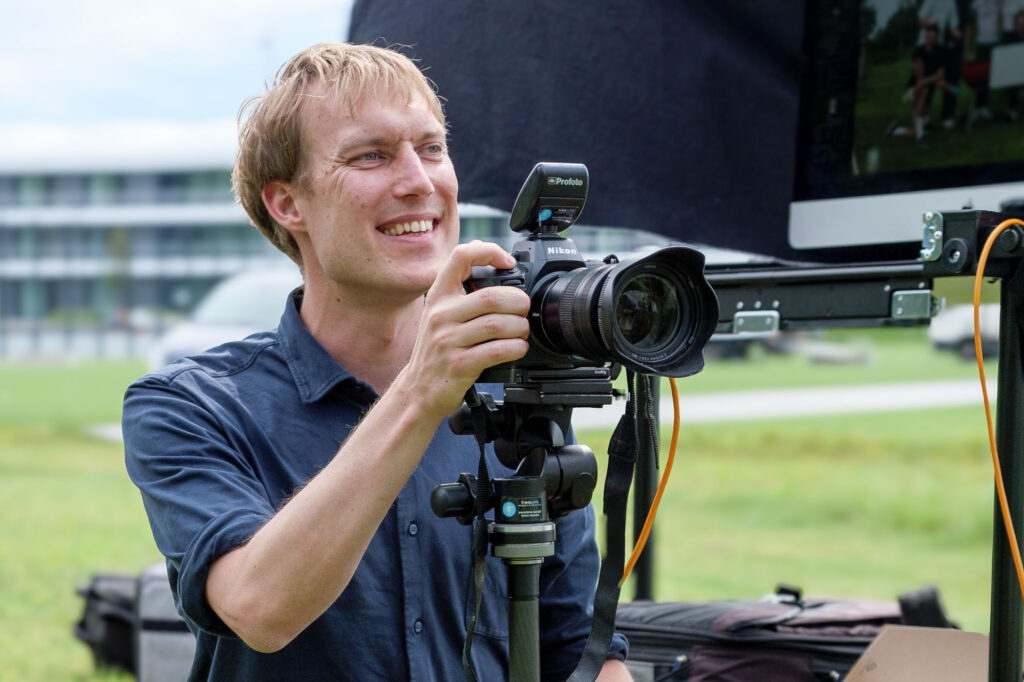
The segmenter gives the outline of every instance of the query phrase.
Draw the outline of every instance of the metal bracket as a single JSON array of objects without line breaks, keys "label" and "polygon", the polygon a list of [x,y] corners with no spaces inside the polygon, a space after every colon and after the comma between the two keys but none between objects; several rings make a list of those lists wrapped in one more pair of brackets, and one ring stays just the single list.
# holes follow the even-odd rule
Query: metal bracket
[{"label": "metal bracket", "polygon": [[942,213],[929,211],[923,214],[923,219],[925,223],[924,236],[921,252],[921,257],[923,261],[927,262],[939,260],[941,256],[943,247],[943,217]]},{"label": "metal bracket", "polygon": [[891,316],[895,319],[923,319],[932,317],[937,311],[937,304],[930,289],[922,290],[903,290],[893,292],[891,306]]},{"label": "metal bracket", "polygon": [[765,311],[759,311],[737,312],[733,319],[733,333],[746,335],[755,334],[767,334],[777,332],[780,326],[780,313],[774,309]]}]

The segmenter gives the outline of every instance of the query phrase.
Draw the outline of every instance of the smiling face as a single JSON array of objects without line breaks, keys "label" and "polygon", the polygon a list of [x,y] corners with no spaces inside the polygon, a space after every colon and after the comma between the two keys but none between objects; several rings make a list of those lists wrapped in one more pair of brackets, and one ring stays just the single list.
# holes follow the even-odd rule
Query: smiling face
[{"label": "smiling face", "polygon": [[357,107],[350,107],[336,94],[309,98],[301,112],[303,157],[299,179],[290,184],[298,221],[290,228],[302,252],[308,287],[321,278],[325,285],[365,297],[382,295],[397,302],[424,294],[458,241],[457,180],[447,151],[446,132],[420,95],[388,94],[380,98],[368,96]]}]

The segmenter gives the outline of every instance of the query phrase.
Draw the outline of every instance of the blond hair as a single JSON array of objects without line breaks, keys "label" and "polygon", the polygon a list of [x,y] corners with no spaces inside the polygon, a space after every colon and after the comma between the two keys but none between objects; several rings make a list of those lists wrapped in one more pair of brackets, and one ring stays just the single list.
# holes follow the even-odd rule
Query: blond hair
[{"label": "blond hair", "polygon": [[232,176],[232,185],[236,199],[245,209],[254,225],[277,247],[301,267],[302,261],[297,244],[291,234],[272,218],[262,199],[262,190],[271,180],[302,181],[303,144],[300,114],[303,105],[309,98],[340,94],[353,115],[368,95],[389,94],[404,95],[409,100],[421,95],[441,124],[445,125],[444,112],[433,85],[409,58],[392,49],[377,46],[342,43],[320,43],[300,52],[281,67],[267,91],[246,101],[239,110],[239,147]]}]

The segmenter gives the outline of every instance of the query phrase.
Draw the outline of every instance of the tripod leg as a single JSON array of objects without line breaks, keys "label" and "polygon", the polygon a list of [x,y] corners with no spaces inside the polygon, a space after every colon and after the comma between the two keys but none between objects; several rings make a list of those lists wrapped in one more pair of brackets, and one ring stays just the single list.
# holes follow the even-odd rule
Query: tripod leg
[{"label": "tripod leg", "polygon": [[[998,452],[1015,533],[1019,543],[1024,532],[1024,465],[1021,458],[1024,451],[1024,426],[1021,419],[1024,407],[1020,394],[1024,383],[1024,340],[1020,325],[1024,308],[1024,271],[1019,269],[1010,278],[1002,280],[1001,302],[999,373],[996,423]],[[1024,636],[1022,629],[1022,615],[1024,608],[1006,536],[1005,525],[997,507],[994,524],[990,631],[989,682],[1018,682],[1021,678],[1022,662],[1021,643]]]},{"label": "tripod leg", "polygon": [[539,635],[539,582],[540,560],[533,560],[528,563],[507,561],[508,569],[509,604],[509,626],[510,678],[511,682],[534,682],[540,678]]}]

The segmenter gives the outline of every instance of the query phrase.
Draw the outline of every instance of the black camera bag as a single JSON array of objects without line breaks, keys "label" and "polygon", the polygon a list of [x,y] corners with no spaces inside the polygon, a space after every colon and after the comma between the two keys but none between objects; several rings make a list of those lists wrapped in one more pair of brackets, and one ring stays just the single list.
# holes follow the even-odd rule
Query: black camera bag
[{"label": "black camera bag", "polygon": [[184,679],[188,676],[195,650],[195,639],[182,618],[177,614],[164,561],[149,565],[139,576],[110,573],[95,573],[88,583],[77,588],[76,593],[84,599],[82,616],[73,628],[74,635],[89,647],[96,667],[100,669],[116,668],[132,673],[139,682],[159,682]]},{"label": "black camera bag", "polygon": [[115,668],[135,673],[135,662],[134,631],[136,623],[136,601],[138,589],[138,579],[134,576],[110,573],[93,574],[88,583],[77,588],[76,593],[84,599],[83,613],[73,630],[75,636],[89,647],[95,664],[98,668]]},{"label": "black camera bag", "polygon": [[936,589],[928,587],[902,596],[899,603],[882,601],[802,598],[798,590],[780,589],[779,593],[763,600],[714,601],[694,603],[631,602],[619,604],[615,628],[626,636],[630,642],[629,667],[637,682],[664,680],[695,682],[836,682],[842,679],[885,624],[953,627],[945,617]]}]

